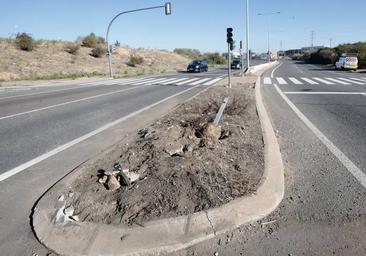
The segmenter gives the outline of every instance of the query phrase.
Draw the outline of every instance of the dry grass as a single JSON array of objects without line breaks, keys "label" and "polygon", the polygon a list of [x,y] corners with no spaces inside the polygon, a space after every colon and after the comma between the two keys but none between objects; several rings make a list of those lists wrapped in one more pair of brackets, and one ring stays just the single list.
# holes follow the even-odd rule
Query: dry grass
[{"label": "dry grass", "polygon": [[[92,50],[91,48],[81,47],[76,55],[71,54],[65,51],[65,47],[69,43],[60,41],[55,41],[37,40],[37,47],[31,52],[22,51],[16,48],[13,41],[9,40],[0,40],[0,81],[23,80],[45,79],[52,78],[68,78],[88,76],[103,76],[108,74],[107,56],[96,58],[90,55]],[[114,71],[117,77],[133,76],[145,74],[153,74],[183,69],[190,60],[179,55],[170,52],[158,50],[138,49],[134,49],[127,47],[119,47],[113,57],[113,61]],[[136,55],[141,56],[144,60],[142,64],[131,67],[127,65],[131,55]]]}]

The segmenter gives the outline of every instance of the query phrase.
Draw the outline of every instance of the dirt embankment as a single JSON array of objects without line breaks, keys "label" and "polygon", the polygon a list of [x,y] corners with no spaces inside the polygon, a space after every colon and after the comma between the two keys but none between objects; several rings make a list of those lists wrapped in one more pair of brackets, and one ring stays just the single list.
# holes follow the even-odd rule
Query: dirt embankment
[{"label": "dirt embankment", "polygon": [[[264,148],[260,124],[256,112],[253,84],[240,84],[230,90],[222,86],[212,88],[182,105],[169,115],[145,129],[139,131],[128,143],[120,145],[113,151],[97,162],[73,183],[70,189],[72,196],[67,199],[66,205],[74,207],[80,221],[111,223],[121,223],[131,225],[142,225],[147,221],[162,218],[180,216],[220,206],[234,199],[254,192],[259,184],[264,168]],[[225,96],[229,96],[229,103],[220,122],[220,127],[210,126]],[[133,181],[128,187],[125,183],[128,177]]]},{"label": "dirt embankment", "polygon": [[[58,41],[40,41],[34,50],[29,52],[20,50],[15,47],[14,43],[6,40],[0,40],[0,81],[20,80],[22,79],[27,80],[67,78],[93,76],[105,76],[108,72],[108,64],[106,56],[99,58],[94,57],[90,55],[92,48],[81,47],[77,54],[73,55],[65,51],[66,42]],[[138,49],[134,49],[127,47],[118,47],[113,56],[113,63],[114,71],[117,77],[147,74],[153,74],[184,69],[191,60],[171,52],[160,50]],[[143,63],[132,67],[127,65],[132,54],[143,58]]]}]

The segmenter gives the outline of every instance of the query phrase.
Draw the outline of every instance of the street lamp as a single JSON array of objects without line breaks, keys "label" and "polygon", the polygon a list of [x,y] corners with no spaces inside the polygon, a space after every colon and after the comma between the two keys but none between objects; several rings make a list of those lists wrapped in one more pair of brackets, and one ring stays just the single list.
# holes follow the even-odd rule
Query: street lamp
[{"label": "street lamp", "polygon": [[111,50],[109,46],[109,32],[111,27],[113,23],[119,16],[130,13],[143,11],[161,8],[163,8],[165,9],[165,13],[166,15],[170,15],[171,13],[171,3],[169,2],[164,5],[138,9],[127,11],[122,12],[116,15],[111,21],[108,26],[106,34],[107,54],[108,54],[109,70],[110,78],[113,78],[112,59],[112,54]]},{"label": "street lamp", "polygon": [[[270,62],[270,33],[269,22],[269,18],[267,18],[267,22],[268,36],[268,53],[267,51],[268,62]],[[259,16],[265,16],[270,17],[268,16],[274,15],[281,14],[281,12],[268,12],[266,13],[258,13]]]},{"label": "street lamp", "polygon": [[249,50],[249,0],[246,0],[246,47],[247,63],[247,70],[249,70],[250,66],[250,58],[251,58]]}]

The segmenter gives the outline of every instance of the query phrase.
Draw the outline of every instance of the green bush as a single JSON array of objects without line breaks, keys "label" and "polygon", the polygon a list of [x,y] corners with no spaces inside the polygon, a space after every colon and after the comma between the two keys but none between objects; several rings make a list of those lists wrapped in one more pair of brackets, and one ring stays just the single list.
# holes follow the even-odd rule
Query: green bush
[{"label": "green bush", "polygon": [[35,40],[29,34],[25,33],[18,33],[16,36],[15,43],[18,48],[25,51],[32,51],[35,47]]},{"label": "green bush", "polygon": [[130,55],[130,59],[129,60],[126,64],[131,67],[136,67],[134,66],[139,65],[143,63],[144,61],[143,57],[136,55],[132,54],[134,55]]},{"label": "green bush", "polygon": [[100,44],[105,44],[105,39],[102,37],[97,37],[94,33],[90,33],[89,35],[84,37],[81,39],[83,48],[84,47],[94,48],[96,47]]},{"label": "green bush", "polygon": [[204,59],[209,63],[207,64],[214,65],[222,65],[228,62],[227,61],[220,53],[206,53],[201,57]]},{"label": "green bush", "polygon": [[77,55],[80,49],[80,45],[77,43],[67,43],[64,50],[69,53],[73,55]]},{"label": "green bush", "polygon": [[176,48],[175,50],[174,48],[174,53],[178,54],[191,59],[199,59],[201,58],[201,54],[199,50],[195,49],[181,48]]},{"label": "green bush", "polygon": [[335,64],[338,58],[338,55],[334,49],[329,48],[325,48],[317,51],[318,52],[311,53],[310,57],[309,62],[313,64],[321,64],[326,65],[331,64]]},{"label": "green bush", "polygon": [[101,58],[106,52],[106,51],[103,47],[102,45],[96,45],[92,50],[90,55],[96,58]]}]

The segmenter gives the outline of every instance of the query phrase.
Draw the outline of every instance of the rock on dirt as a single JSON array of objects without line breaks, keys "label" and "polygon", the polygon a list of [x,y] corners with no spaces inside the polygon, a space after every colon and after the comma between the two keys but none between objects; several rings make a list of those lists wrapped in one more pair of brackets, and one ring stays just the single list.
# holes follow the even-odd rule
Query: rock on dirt
[{"label": "rock on dirt", "polygon": [[209,139],[216,141],[218,141],[221,136],[221,127],[216,125],[213,123],[208,123],[204,130],[204,136]]},{"label": "rock on dirt", "polygon": [[120,183],[114,175],[109,175],[107,179],[106,185],[108,189],[108,190],[113,191],[115,191],[121,187],[121,184]]}]

